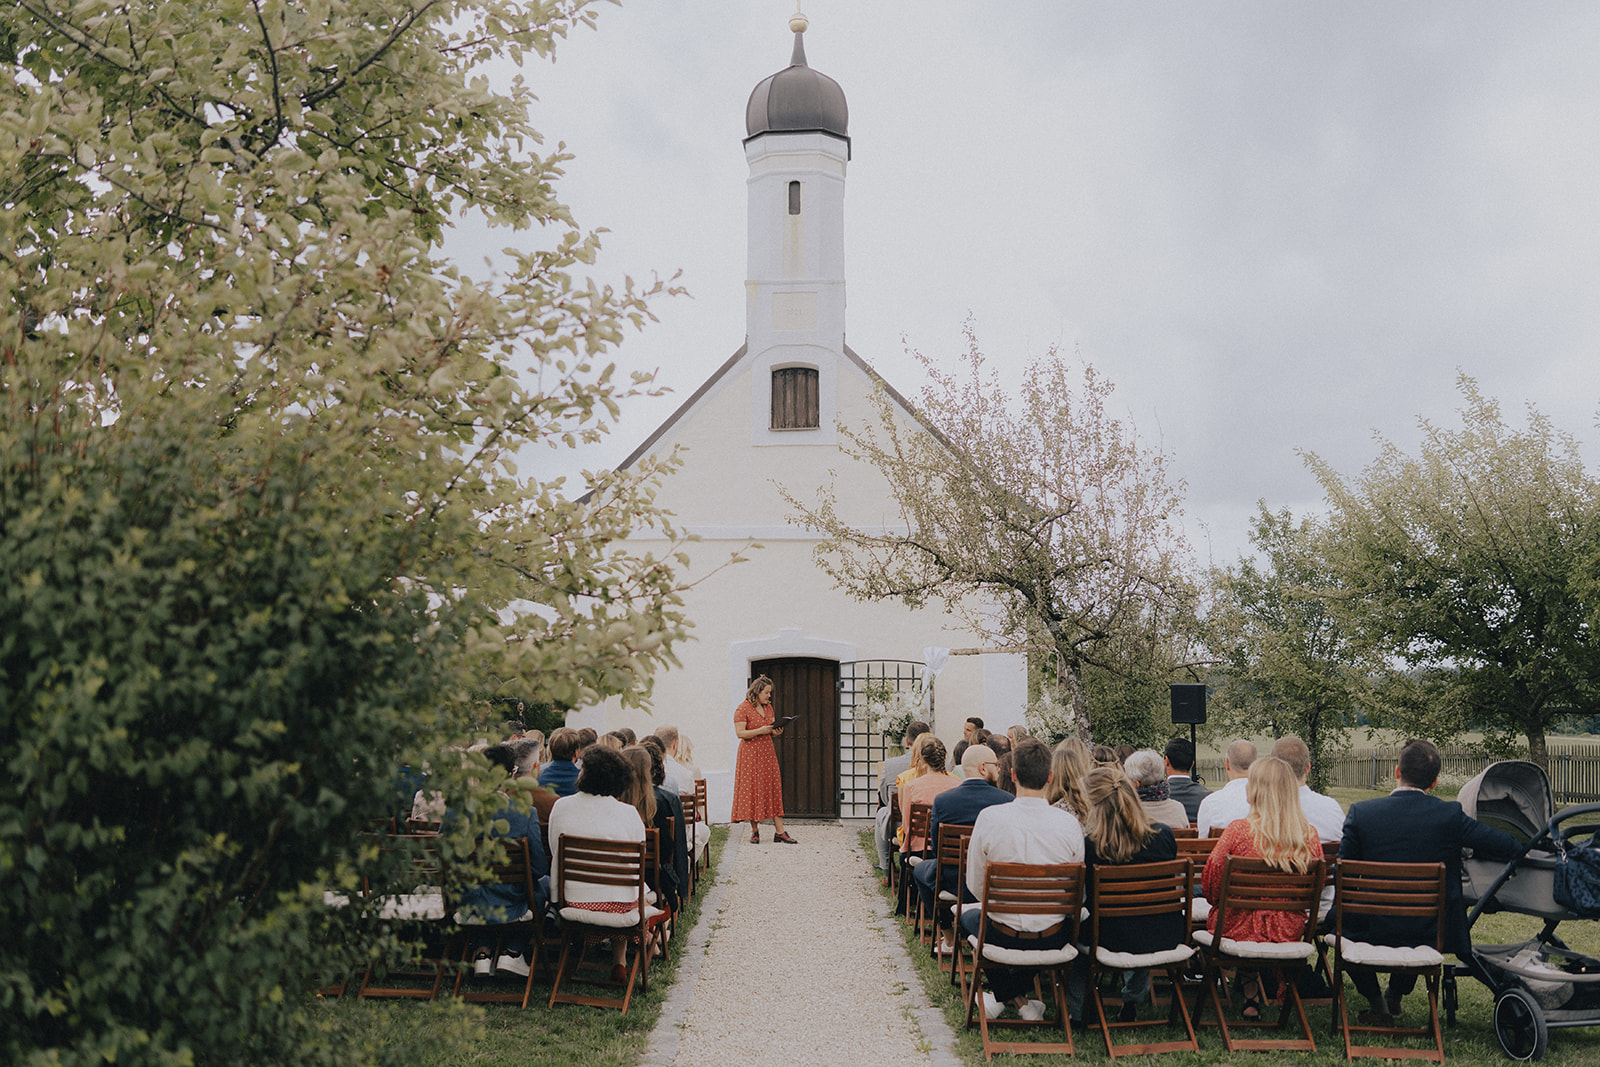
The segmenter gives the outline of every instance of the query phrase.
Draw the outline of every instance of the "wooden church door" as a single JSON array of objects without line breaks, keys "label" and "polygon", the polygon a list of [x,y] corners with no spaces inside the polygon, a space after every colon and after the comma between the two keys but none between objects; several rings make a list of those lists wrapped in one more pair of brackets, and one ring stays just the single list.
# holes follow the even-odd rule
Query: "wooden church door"
[{"label": "wooden church door", "polygon": [[839,745],[838,662],[831,660],[804,658],[785,658],[756,661],[751,664],[751,678],[765,673],[774,683],[773,705],[778,716],[799,715],[774,742],[782,776],[784,814],[805,817],[839,817],[838,751]]}]

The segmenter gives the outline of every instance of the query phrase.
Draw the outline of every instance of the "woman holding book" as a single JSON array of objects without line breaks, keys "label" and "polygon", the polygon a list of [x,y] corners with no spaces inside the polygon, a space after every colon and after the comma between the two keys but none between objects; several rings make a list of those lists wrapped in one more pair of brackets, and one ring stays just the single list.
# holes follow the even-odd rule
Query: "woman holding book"
[{"label": "woman holding book", "polygon": [[752,843],[760,843],[759,823],[769,818],[775,823],[775,842],[794,844],[798,842],[784,831],[781,777],[772,737],[781,735],[783,729],[776,725],[776,717],[771,701],[774,686],[770,678],[762,674],[752,681],[744,701],[734,713],[734,729],[740,742],[735,770],[734,793],[731,818],[733,822],[750,822]]}]

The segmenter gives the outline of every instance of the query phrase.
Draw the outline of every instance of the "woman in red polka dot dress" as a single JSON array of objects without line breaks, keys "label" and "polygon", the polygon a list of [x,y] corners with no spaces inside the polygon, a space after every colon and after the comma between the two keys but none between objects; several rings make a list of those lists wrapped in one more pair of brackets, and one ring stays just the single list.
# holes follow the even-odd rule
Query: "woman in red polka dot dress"
[{"label": "woman in red polka dot dress", "polygon": [[740,741],[735,773],[732,822],[748,821],[751,826],[751,843],[760,843],[759,823],[769,817],[775,822],[775,842],[794,844],[798,842],[784,831],[780,772],[772,737],[782,734],[782,728],[775,726],[775,713],[771,704],[773,682],[763,674],[751,683],[745,700],[734,713],[735,732]]}]

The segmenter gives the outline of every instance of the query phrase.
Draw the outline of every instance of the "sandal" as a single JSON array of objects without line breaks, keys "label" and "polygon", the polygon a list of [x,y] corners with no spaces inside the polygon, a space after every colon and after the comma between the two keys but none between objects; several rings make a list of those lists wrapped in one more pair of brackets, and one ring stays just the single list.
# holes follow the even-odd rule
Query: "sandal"
[{"label": "sandal", "polygon": [[1241,1019],[1245,1022],[1252,1023],[1262,1021],[1261,1001],[1254,997],[1246,997],[1241,1010]]},{"label": "sandal", "polygon": [[761,839],[760,836],[759,831],[752,831],[750,839],[750,843],[755,844],[759,844]]},{"label": "sandal", "polygon": [[797,840],[792,837],[786,832],[782,832],[775,835],[773,840],[780,843],[797,844]]}]

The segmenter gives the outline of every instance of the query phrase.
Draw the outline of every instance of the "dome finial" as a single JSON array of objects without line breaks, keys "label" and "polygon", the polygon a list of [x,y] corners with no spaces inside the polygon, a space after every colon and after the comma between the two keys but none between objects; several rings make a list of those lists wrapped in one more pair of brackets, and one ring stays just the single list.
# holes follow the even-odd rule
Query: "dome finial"
[{"label": "dome finial", "polygon": [[798,0],[797,3],[796,11],[789,21],[789,25],[792,31],[798,33],[802,33],[807,29],[809,24],[807,18],[801,10]]}]

